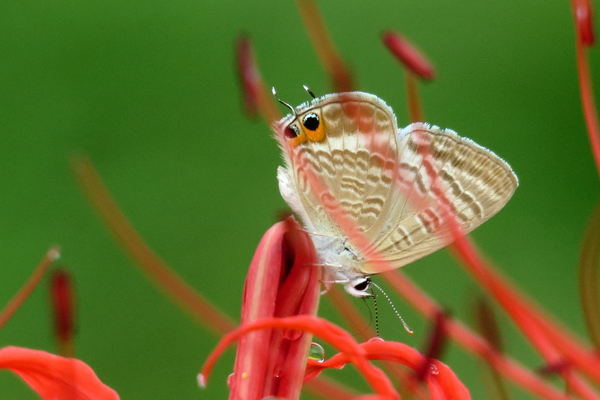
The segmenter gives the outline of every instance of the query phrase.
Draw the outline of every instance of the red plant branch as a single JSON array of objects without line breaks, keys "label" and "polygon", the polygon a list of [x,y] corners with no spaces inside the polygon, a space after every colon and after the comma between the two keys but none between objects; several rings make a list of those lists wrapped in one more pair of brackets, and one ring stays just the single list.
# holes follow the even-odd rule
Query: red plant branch
[{"label": "red plant branch", "polygon": [[14,313],[29,296],[38,284],[48,268],[60,255],[58,248],[54,247],[49,249],[24,286],[20,289],[0,312],[0,330]]},{"label": "red plant branch", "polygon": [[157,256],[147,246],[119,209],[102,182],[91,162],[86,157],[77,157],[73,163],[75,172],[82,189],[109,229],[120,244],[133,259],[142,272],[148,276],[158,288],[165,290],[171,299],[177,303],[181,308],[186,310],[203,326],[208,330],[216,334],[222,334],[232,330],[235,326],[234,322],[179,277]]},{"label": "red plant branch", "polygon": [[589,0],[572,0],[571,3],[575,20],[577,38],[576,43],[577,63],[581,98],[584,116],[586,122],[588,134],[598,173],[600,174],[600,131],[593,92],[588,59],[587,48],[594,44],[594,33],[592,24],[593,18],[593,14]]},{"label": "red plant branch", "polygon": [[338,54],[335,45],[331,39],[319,10],[314,0],[297,0],[297,5],[299,10],[307,32],[316,51],[322,66],[332,80],[334,92],[348,92],[354,90],[353,77],[349,70],[342,59]]}]

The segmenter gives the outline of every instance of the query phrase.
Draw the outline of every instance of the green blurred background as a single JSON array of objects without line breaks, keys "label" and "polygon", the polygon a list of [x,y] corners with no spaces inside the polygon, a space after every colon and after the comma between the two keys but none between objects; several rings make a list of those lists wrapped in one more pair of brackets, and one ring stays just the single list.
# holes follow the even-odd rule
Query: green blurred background
[{"label": "green blurred background", "polygon": [[[75,1],[3,0],[0,7],[0,304],[4,304],[19,289],[50,244],[60,244],[63,256],[59,263],[72,269],[77,285],[79,315],[76,354],[125,399],[201,399],[226,398],[225,380],[232,368],[233,350],[220,362],[207,390],[196,387],[196,374],[217,339],[204,331],[145,280],[110,237],[78,189],[69,166],[69,157],[80,149],[89,155],[117,201],[150,246],[188,282],[237,319],[245,273],[259,239],[284,207],[274,176],[281,156],[266,124],[244,118],[234,66],[234,39],[242,30],[252,36],[264,79],[285,100],[296,105],[308,98],[300,85],[307,84],[318,95],[332,90],[305,32],[294,2],[276,0],[249,2],[218,0]],[[585,336],[578,296],[577,267],[581,236],[600,192],[583,122],[576,75],[573,25],[569,1],[444,2],[429,0],[406,2],[351,0],[319,3],[332,36],[355,75],[360,89],[378,95],[395,109],[400,127],[408,124],[402,71],[380,42],[380,33],[385,27],[405,33],[435,63],[439,77],[421,89],[427,122],[454,129],[507,159],[520,178],[520,188],[504,210],[472,235],[482,249],[508,276],[573,330]],[[456,316],[472,322],[472,302],[479,290],[444,250],[403,270]],[[0,346],[15,345],[54,351],[46,284],[41,286],[0,332]],[[429,327],[398,298],[395,303],[417,333],[409,338],[385,303],[380,306],[383,337],[422,347]],[[452,344],[444,358],[470,388],[474,399],[484,397],[478,361]],[[508,352],[533,369],[543,364],[505,318],[501,322]],[[36,395],[9,372],[0,372],[0,398],[36,399]],[[600,54],[591,52],[592,68],[600,84]],[[327,375],[344,379],[351,376],[350,367]],[[325,302],[323,314],[339,321]],[[531,398],[517,390],[514,398]]]}]

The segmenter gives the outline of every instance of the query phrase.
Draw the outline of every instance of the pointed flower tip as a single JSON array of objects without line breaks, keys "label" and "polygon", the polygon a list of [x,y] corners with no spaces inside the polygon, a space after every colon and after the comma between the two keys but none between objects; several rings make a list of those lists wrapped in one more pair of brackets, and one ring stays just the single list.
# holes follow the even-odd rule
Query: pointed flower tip
[{"label": "pointed flower tip", "polygon": [[61,254],[60,253],[60,248],[58,247],[53,247],[49,249],[46,255],[46,256],[51,262],[56,260],[60,258]]},{"label": "pointed flower tip", "polygon": [[407,40],[398,34],[391,31],[387,30],[382,33],[382,40],[390,52],[407,68],[422,79],[431,80],[435,78],[435,70],[431,63],[426,58],[416,47]]},{"label": "pointed flower tip", "polygon": [[595,44],[595,37],[593,25],[593,11],[589,0],[575,0],[573,3],[575,17],[575,21],[578,32],[579,39],[583,45],[590,47]]},{"label": "pointed flower tip", "polygon": [[205,375],[203,373],[199,373],[197,376],[197,382],[198,386],[202,389],[206,388],[206,384],[207,384]]}]

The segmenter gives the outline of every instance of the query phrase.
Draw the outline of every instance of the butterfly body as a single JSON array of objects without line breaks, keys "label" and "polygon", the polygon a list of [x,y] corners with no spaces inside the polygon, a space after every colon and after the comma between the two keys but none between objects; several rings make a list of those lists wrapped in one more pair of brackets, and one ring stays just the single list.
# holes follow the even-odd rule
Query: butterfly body
[{"label": "butterfly body", "polygon": [[[360,297],[368,296],[368,276],[400,267],[427,255],[450,243],[449,223],[443,218],[440,201],[447,205],[465,234],[474,229],[501,209],[511,196],[518,184],[517,178],[506,163],[492,152],[453,132],[423,123],[414,123],[399,131],[393,110],[376,96],[360,92],[329,94],[300,106],[273,127],[283,152],[285,166],[278,169],[279,188],[284,199],[301,218],[306,230],[310,232],[321,261],[332,281],[343,283],[350,294]],[[432,181],[431,170],[439,177]]]}]

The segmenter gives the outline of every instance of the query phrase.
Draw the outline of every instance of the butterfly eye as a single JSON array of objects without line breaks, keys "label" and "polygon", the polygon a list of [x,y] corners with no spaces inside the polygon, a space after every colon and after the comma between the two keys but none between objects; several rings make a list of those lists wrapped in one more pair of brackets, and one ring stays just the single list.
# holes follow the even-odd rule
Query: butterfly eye
[{"label": "butterfly eye", "polygon": [[366,279],[362,281],[354,286],[354,289],[358,291],[363,291],[367,289],[369,287],[370,281],[369,279]]},{"label": "butterfly eye", "polygon": [[294,124],[292,124],[285,128],[285,132],[284,133],[287,138],[292,139],[293,139],[300,135],[300,132],[298,127]]},{"label": "butterfly eye", "polygon": [[303,124],[306,129],[313,131],[317,130],[319,126],[319,118],[317,114],[313,113],[308,113],[310,114],[305,115],[303,119]]}]

